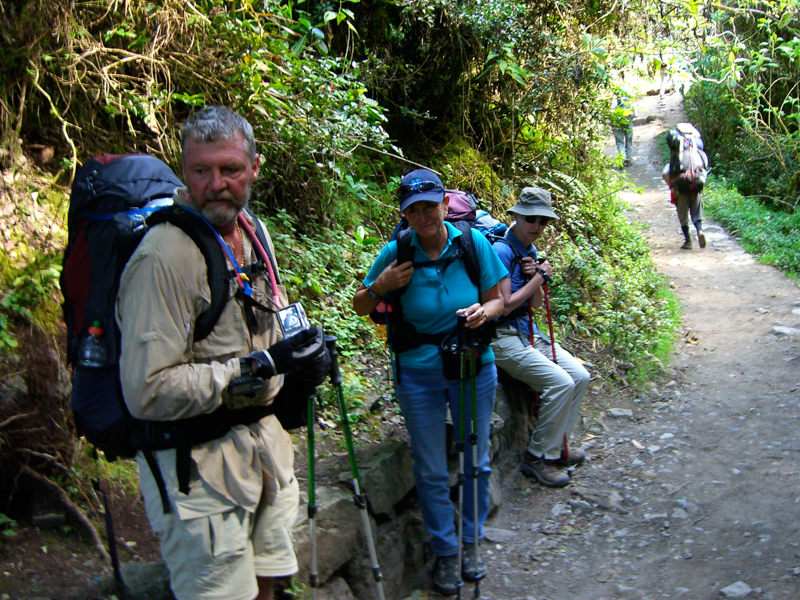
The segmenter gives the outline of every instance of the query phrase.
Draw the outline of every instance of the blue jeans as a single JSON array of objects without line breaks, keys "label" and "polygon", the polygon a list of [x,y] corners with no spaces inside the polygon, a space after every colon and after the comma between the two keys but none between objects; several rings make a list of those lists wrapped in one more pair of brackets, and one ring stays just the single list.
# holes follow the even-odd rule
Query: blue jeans
[{"label": "blue jeans", "polygon": [[[450,496],[446,441],[446,410],[449,405],[454,425],[455,440],[459,440],[460,398],[460,381],[448,381],[441,370],[403,368],[401,380],[397,385],[396,391],[411,443],[416,485],[425,527],[432,536],[432,550],[438,556],[450,556],[456,554],[458,549],[454,506]],[[490,424],[497,382],[497,372],[494,362],[485,365],[476,378],[477,418],[478,440],[478,539],[484,538],[483,527],[489,510],[489,479],[491,475],[489,449]],[[469,544],[475,541],[472,460],[472,447],[469,442],[471,427],[471,385],[467,383],[465,398],[465,444],[464,461],[465,467],[463,523],[463,540]]]}]

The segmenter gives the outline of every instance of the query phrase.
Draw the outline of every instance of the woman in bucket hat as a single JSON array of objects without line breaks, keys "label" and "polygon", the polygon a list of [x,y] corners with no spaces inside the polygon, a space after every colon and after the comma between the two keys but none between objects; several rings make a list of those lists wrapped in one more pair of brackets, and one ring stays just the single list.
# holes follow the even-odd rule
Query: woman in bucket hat
[{"label": "woman in bucket hat", "polygon": [[[406,288],[400,297],[405,328],[412,326],[429,341],[438,336],[442,338],[454,329],[459,315],[466,315],[466,327],[476,330],[501,315],[503,306],[499,283],[508,273],[483,235],[472,229],[473,242],[480,271],[479,287],[472,283],[463,260],[447,261],[461,245],[455,239],[463,233],[445,220],[449,202],[439,176],[426,169],[416,169],[402,178],[398,196],[400,212],[410,224],[413,260],[398,265],[398,241],[390,241],[381,251],[354,297],[353,306],[358,315],[369,315],[389,292]],[[417,347],[397,352],[397,368],[400,374],[395,389],[410,438],[417,490],[425,526],[432,538],[431,545],[437,558],[433,578],[434,589],[442,595],[456,595],[460,569],[465,580],[474,581],[485,576],[485,564],[475,562],[473,510],[473,485],[464,482],[463,528],[465,545],[462,565],[457,564],[458,543],[454,508],[450,495],[446,440],[446,414],[449,405],[454,424],[459,422],[460,381],[446,379],[438,343],[422,343]],[[492,351],[488,344],[479,355],[483,366],[476,378],[478,438],[478,537],[483,537],[483,524],[488,514],[489,462],[489,429],[497,380]],[[464,471],[470,481],[472,473],[472,457],[466,452]],[[469,402],[465,408],[467,423],[471,417]]]},{"label": "woman in bucket hat", "polygon": [[516,204],[509,210],[516,219],[503,241],[494,243],[495,249],[511,276],[501,281],[500,287],[504,300],[504,316],[499,319],[497,338],[492,344],[498,367],[540,394],[540,405],[537,423],[523,458],[522,472],[549,487],[563,487],[569,483],[569,474],[561,468],[578,465],[586,456],[582,448],[566,448],[566,443],[576,422],[582,400],[590,379],[589,373],[572,355],[544,335],[529,316],[529,310],[540,308],[544,298],[543,285],[553,272],[549,261],[538,262],[537,250],[533,242],[541,236],[549,222],[559,218],[553,210],[550,191],[534,187],[525,187]]}]

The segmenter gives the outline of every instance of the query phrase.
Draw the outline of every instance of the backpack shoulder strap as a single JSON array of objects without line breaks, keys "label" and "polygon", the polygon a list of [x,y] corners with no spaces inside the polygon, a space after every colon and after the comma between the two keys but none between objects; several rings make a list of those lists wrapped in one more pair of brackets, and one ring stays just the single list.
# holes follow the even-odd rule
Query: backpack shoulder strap
[{"label": "backpack shoulder strap", "polygon": [[513,254],[513,259],[511,269],[513,272],[514,266],[519,267],[521,263],[523,256],[515,246],[510,241],[507,237],[504,236],[500,237],[494,237],[492,240],[492,244],[499,243],[504,244],[512,250]]},{"label": "backpack shoulder strap", "polygon": [[167,222],[178,227],[192,239],[202,254],[206,263],[208,275],[208,281],[211,293],[211,304],[207,309],[197,316],[194,332],[194,341],[204,340],[210,333],[218,321],[229,298],[229,282],[227,258],[219,243],[206,224],[201,222],[196,216],[178,206],[173,206],[154,212],[148,219],[148,225],[152,226],[156,224]]},{"label": "backpack shoulder strap", "polygon": [[454,226],[463,234],[455,238],[457,244],[459,242],[464,249],[464,253],[463,257],[467,273],[472,283],[480,290],[480,267],[474,243],[471,225],[465,221],[458,221],[450,223]]},{"label": "backpack shoulder strap", "polygon": [[272,265],[272,269],[276,279],[276,283],[280,285],[281,283],[276,260],[268,241],[266,231],[263,224],[256,214],[251,210],[249,206],[246,206],[244,210],[254,221],[256,223],[255,232],[259,242],[262,246]]},{"label": "backpack shoulder strap", "polygon": [[395,232],[395,239],[397,246],[397,259],[398,265],[409,261],[413,261],[414,251],[411,245],[412,231],[410,227]]}]

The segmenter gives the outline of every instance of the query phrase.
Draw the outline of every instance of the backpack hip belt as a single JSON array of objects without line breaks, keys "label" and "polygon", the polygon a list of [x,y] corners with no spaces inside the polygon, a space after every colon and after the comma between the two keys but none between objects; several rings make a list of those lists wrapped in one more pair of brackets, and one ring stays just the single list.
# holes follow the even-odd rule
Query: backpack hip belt
[{"label": "backpack hip belt", "polygon": [[164,513],[170,513],[171,509],[161,473],[152,453],[159,450],[176,449],[176,471],[180,492],[187,495],[190,490],[189,482],[191,463],[191,447],[222,438],[234,426],[252,424],[273,413],[273,406],[252,406],[234,410],[224,406],[211,413],[173,421],[158,421],[134,420],[134,433],[137,443],[149,465],[159,489]]}]

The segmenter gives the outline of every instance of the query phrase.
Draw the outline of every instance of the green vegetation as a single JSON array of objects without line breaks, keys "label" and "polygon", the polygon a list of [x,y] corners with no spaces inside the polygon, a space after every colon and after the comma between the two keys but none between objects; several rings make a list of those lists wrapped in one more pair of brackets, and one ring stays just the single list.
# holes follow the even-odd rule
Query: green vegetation
[{"label": "green vegetation", "polygon": [[2,532],[3,539],[7,539],[15,537],[17,534],[16,528],[17,524],[15,520],[0,512],[0,532]]},{"label": "green vegetation", "polygon": [[773,211],[753,198],[742,196],[730,182],[723,179],[713,181],[705,198],[705,205],[710,215],[737,236],[747,251],[758,256],[760,262],[773,265],[795,277],[800,276],[800,212]]},{"label": "green vegetation", "polygon": [[[551,190],[562,216],[551,258],[561,272],[553,298],[560,335],[592,338],[600,347],[632,360],[654,349],[653,330],[673,324],[644,244],[625,218],[616,194],[621,185],[603,155],[603,125],[619,74],[646,75],[659,68],[658,47],[646,42],[653,32],[643,15],[654,8],[641,0],[620,11],[614,2],[578,2],[566,13],[544,0],[528,7],[503,0],[486,3],[423,0],[409,4],[352,1],[338,6],[305,2],[203,0],[189,5],[136,0],[125,4],[105,3],[69,8],[54,2],[25,3],[1,19],[7,58],[0,74],[0,121],[7,125],[0,136],[0,166],[16,173],[21,150],[35,159],[29,148],[49,147],[52,159],[41,158],[44,179],[34,186],[42,197],[63,198],[47,205],[49,218],[62,224],[53,244],[22,260],[0,264],[4,279],[0,341],[15,344],[13,324],[31,320],[33,306],[51,307],[36,317],[44,327],[58,323],[57,261],[63,242],[64,197],[55,192],[88,156],[109,152],[149,151],[178,167],[177,132],[185,117],[202,104],[224,103],[244,113],[254,125],[262,155],[262,177],[254,190],[254,207],[270,222],[290,296],[303,301],[312,319],[338,338],[346,373],[353,373],[357,355],[385,356],[380,330],[350,310],[352,294],[397,219],[393,194],[400,174],[415,164],[426,164],[442,173],[447,185],[476,192],[485,208],[501,216],[523,185],[536,184]],[[367,395],[369,382],[354,381],[354,394]],[[634,56],[646,57],[633,71]],[[625,43],[614,35],[625,31]]]},{"label": "green vegetation", "polygon": [[686,94],[687,116],[702,132],[717,181],[709,190],[705,197],[710,214],[738,234],[747,250],[758,255],[762,261],[776,266],[795,276],[798,272],[798,207],[800,203],[800,25],[800,4],[795,0],[768,3],[738,2],[716,13],[698,15],[697,25],[711,33],[705,43],[693,53],[695,73],[700,79]]}]

